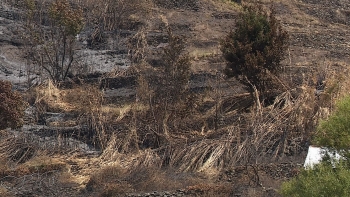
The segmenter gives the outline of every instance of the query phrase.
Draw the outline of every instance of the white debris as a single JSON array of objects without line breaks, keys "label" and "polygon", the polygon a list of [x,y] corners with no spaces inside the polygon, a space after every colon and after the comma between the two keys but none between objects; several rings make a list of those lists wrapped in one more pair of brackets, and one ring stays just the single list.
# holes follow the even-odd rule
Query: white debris
[{"label": "white debris", "polygon": [[304,168],[307,169],[313,168],[314,165],[320,163],[322,160],[323,156],[328,153],[330,156],[332,160],[338,160],[342,157],[337,153],[335,155],[332,153],[326,148],[311,146],[309,146],[308,153],[304,163]]}]

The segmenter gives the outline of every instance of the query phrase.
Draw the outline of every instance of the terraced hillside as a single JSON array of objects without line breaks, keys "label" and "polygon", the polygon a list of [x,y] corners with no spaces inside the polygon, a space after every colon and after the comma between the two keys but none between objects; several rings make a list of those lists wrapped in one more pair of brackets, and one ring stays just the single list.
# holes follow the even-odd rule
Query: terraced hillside
[{"label": "terraced hillside", "polygon": [[[256,105],[254,100],[244,87],[234,79],[228,79],[223,72],[226,64],[220,50],[220,44],[225,35],[233,29],[236,20],[242,9],[241,5],[229,0],[191,0],[185,1],[163,0],[141,0],[137,7],[132,1],[70,0],[71,4],[84,10],[84,27],[76,37],[74,69],[66,81],[55,84],[47,79],[47,74],[27,55],[31,52],[27,38],[27,10],[23,4],[14,0],[2,0],[0,4],[0,80],[12,81],[15,89],[21,92],[28,103],[24,126],[18,130],[8,129],[0,132],[0,196],[280,196],[278,190],[282,182],[296,176],[302,166],[313,133],[319,119],[327,117],[332,109],[334,100],[348,92],[348,66],[350,62],[350,0],[280,0],[242,1],[242,4],[261,4],[267,11],[272,5],[276,9],[277,17],[289,34],[290,42],[287,55],[283,63],[285,70],[280,78],[288,89],[271,101]],[[191,62],[189,82],[185,85],[189,94],[173,108],[162,107],[161,103],[152,102],[156,93],[143,76],[151,76],[160,81],[154,73],[158,73],[163,64],[162,53],[169,45],[168,28],[175,35],[185,37],[185,50]],[[34,0],[44,9],[51,1]],[[320,81],[325,85],[324,91],[318,92],[317,86]],[[49,27],[43,22],[44,29]]]}]

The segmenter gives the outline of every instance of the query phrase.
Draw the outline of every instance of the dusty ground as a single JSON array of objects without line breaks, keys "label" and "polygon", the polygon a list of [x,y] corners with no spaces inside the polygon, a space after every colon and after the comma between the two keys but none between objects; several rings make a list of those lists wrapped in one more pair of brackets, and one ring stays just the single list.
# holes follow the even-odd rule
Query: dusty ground
[{"label": "dusty ground", "polygon": [[[291,67],[311,67],[318,72],[326,70],[334,63],[350,64],[350,0],[336,0],[331,2],[327,0],[280,0],[273,2],[277,12],[278,17],[290,35],[290,46],[284,64]],[[225,65],[220,55],[220,39],[231,30],[240,8],[225,1],[215,0],[201,0],[197,4],[176,8],[170,8],[158,7],[154,9],[148,25],[150,49],[156,48],[167,41],[162,39],[166,35],[164,26],[168,25],[173,29],[174,33],[184,35],[187,39],[187,50],[193,58],[192,72],[196,73],[205,73],[214,74],[221,70]],[[110,164],[101,162],[101,158],[94,155],[90,156],[80,152],[57,157],[53,164],[63,162],[63,168],[49,170],[44,173],[24,173],[13,178],[9,170],[0,171],[5,174],[1,180],[2,186],[17,196],[94,196],[94,191],[86,187],[92,173]],[[236,167],[214,175],[198,175],[192,185],[180,185],[183,190],[179,191],[174,190],[168,192],[186,196],[198,196],[207,188],[224,183],[229,184],[229,188],[233,189],[232,196],[278,196],[277,191],[281,182],[297,174],[298,169],[305,155],[305,153],[273,163],[256,167]],[[3,2],[0,5],[0,79],[8,80],[14,83],[16,88],[23,90],[27,88],[26,61],[23,56],[23,44],[19,38],[21,29],[21,13]],[[129,64],[126,52],[117,53],[114,42],[110,41],[104,49],[90,49],[86,46],[84,32],[79,40],[80,44],[78,55],[85,72],[109,72],[127,68]],[[223,84],[225,95],[232,95],[245,92],[232,80]],[[105,91],[107,97],[122,93],[128,96],[134,94],[132,88],[116,89],[112,87]],[[127,158],[122,165],[129,165],[134,158]],[[195,85],[211,82],[203,81],[199,77]],[[261,0],[266,7],[270,6],[270,1]],[[197,180],[205,180],[206,184],[198,184]],[[33,79],[39,76],[33,75],[28,78]],[[24,180],[30,180],[23,185]],[[6,177],[11,180],[6,182]],[[71,181],[59,181],[67,179]],[[142,196],[148,196],[145,192]],[[66,174],[57,173],[62,171]],[[209,192],[205,195],[211,196]]]},{"label": "dusty ground", "polygon": [[[329,62],[349,62],[349,2],[340,0],[330,3],[327,1],[320,1],[316,3],[312,1],[305,0],[303,1],[276,1],[274,4],[279,18],[290,35],[290,43],[289,56],[285,59],[285,64],[294,66],[309,63],[316,63],[323,67]],[[162,38],[165,30],[164,25],[169,25],[175,33],[183,35],[187,38],[189,54],[194,57],[193,66],[193,71],[198,72],[221,69],[224,65],[222,61],[212,61],[213,57],[220,55],[220,39],[228,32],[232,29],[239,8],[230,4],[219,1],[215,1],[215,6],[213,1],[207,0],[205,1],[200,1],[194,6],[186,8],[171,9],[159,8],[153,10],[153,14],[149,19],[150,48],[155,47],[162,43]],[[1,78],[10,80],[16,83],[25,81],[25,67],[26,63],[22,52],[23,48],[20,37],[22,31],[19,20],[22,17],[16,11],[3,4],[0,9],[0,44]],[[78,54],[79,60],[85,66],[86,72],[92,72],[96,71],[107,72],[129,65],[125,54],[120,54],[116,53],[115,48],[116,43],[110,40],[107,46],[106,50],[91,50],[86,47],[86,34],[83,33],[79,40],[81,42]],[[267,6],[269,6],[267,2],[261,1]]]}]

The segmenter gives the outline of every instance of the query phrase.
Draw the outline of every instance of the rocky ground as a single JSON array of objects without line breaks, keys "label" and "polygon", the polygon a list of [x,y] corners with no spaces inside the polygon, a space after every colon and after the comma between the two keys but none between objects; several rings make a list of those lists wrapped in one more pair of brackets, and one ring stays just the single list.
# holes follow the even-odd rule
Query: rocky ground
[{"label": "rocky ground", "polygon": [[[160,5],[154,9],[149,21],[147,32],[150,50],[156,50],[166,43],[164,26],[168,24],[176,34],[184,35],[187,39],[187,50],[192,59],[192,69],[193,73],[190,85],[193,90],[199,90],[211,87],[215,84],[220,87],[222,96],[246,93],[235,80],[227,80],[217,85],[215,76],[226,65],[220,55],[220,41],[232,28],[239,11],[239,5],[232,6],[224,1],[205,0],[177,7]],[[273,3],[277,12],[277,16],[290,35],[290,46],[288,50],[288,56],[284,62],[287,67],[311,67],[316,72],[322,72],[328,69],[334,63],[350,64],[350,0],[337,0],[333,1],[323,0],[281,0]],[[16,196],[94,196],[93,192],[86,187],[91,173],[104,165],[99,162],[100,152],[92,146],[77,140],[74,136],[70,136],[62,141],[60,137],[68,133],[74,133],[77,129],[74,125],[60,129],[50,126],[50,122],[66,122],[70,119],[68,114],[45,114],[43,122],[47,125],[37,125],[38,118],[34,109],[28,108],[27,113],[27,124],[19,131],[9,131],[10,135],[19,136],[23,135],[36,145],[54,150],[60,147],[68,154],[57,159],[73,174],[69,182],[60,181],[63,177],[59,172],[60,168],[54,168],[43,172],[25,173],[21,176],[15,176],[10,173],[4,174],[0,180],[1,185]],[[305,156],[305,152],[300,155],[287,157],[282,160],[257,166],[241,166],[226,170],[213,178],[207,179],[207,184],[199,184],[167,191],[130,192],[125,196],[213,196],[210,192],[223,189],[216,185],[227,184],[232,189],[231,196],[279,196],[277,190],[282,181],[289,179],[297,174]],[[125,31],[118,43],[110,36],[105,43],[97,47],[88,47],[88,41],[89,29],[84,29],[78,39],[79,48],[77,52],[77,58],[80,63],[82,72],[91,77],[83,78],[88,83],[99,83],[106,99],[134,98],[135,92],[135,78],[118,78],[119,74],[124,72],[130,65],[127,48],[121,44],[123,40],[137,32],[133,30]],[[31,84],[40,84],[39,76],[32,73],[28,75],[27,69],[28,62],[24,56],[25,44],[21,38],[23,27],[23,11],[13,8],[5,1],[0,3],[0,79],[11,81],[17,90],[26,91]],[[262,0],[263,5],[269,6],[269,1]]]}]

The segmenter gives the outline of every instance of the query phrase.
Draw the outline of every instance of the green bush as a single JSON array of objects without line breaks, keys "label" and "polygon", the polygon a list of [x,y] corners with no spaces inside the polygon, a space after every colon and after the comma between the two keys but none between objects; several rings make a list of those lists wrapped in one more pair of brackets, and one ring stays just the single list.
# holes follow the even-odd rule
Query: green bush
[{"label": "green bush", "polygon": [[336,151],[342,156],[346,158],[350,158],[350,154],[349,150],[350,146],[350,96],[348,96],[336,103],[336,108],[332,115],[326,120],[321,121],[314,136],[314,140],[313,140],[316,145],[329,148],[332,151]]},{"label": "green bush", "polygon": [[314,166],[313,170],[302,170],[298,176],[287,182],[283,183],[280,192],[282,196],[289,197],[345,197],[350,196],[350,171],[347,165],[342,162],[333,165],[328,163],[322,163]]},{"label": "green bush", "polygon": [[226,75],[229,77],[234,77],[247,87],[250,92],[253,92],[253,85],[262,93],[273,88],[280,83],[276,76],[282,71],[282,67],[280,63],[283,59],[288,45],[288,41],[289,37],[286,31],[283,30],[281,25],[275,16],[275,12],[272,7],[270,15],[259,6],[244,6],[244,10],[236,24],[234,31],[231,31],[222,42],[222,46],[221,48],[223,55],[227,62],[226,71]]},{"label": "green bush", "polygon": [[9,82],[0,80],[0,130],[5,129],[9,127],[14,128],[20,127],[23,123],[22,118],[24,114],[25,103],[24,102],[20,94],[17,92],[12,91],[12,84]]},{"label": "green bush", "polygon": [[331,160],[330,155],[325,155],[322,162],[311,169],[304,170],[295,178],[282,184],[281,193],[283,196],[304,197],[326,197],[330,196],[335,197],[341,197],[350,196],[350,164],[349,160],[350,156],[349,150],[350,146],[350,96],[348,96],[336,103],[336,107],[334,112],[327,120],[321,121],[314,136],[314,143],[319,146],[323,147],[327,147],[331,154],[337,153],[345,159],[338,161]]},{"label": "green bush", "polygon": [[326,147],[333,153],[337,152],[341,157],[347,158],[349,165],[350,163],[350,149],[349,151],[350,143],[350,96],[347,96],[336,103],[336,107],[332,115],[326,120],[322,120],[317,128],[317,131],[314,136],[313,143],[319,146]]}]

